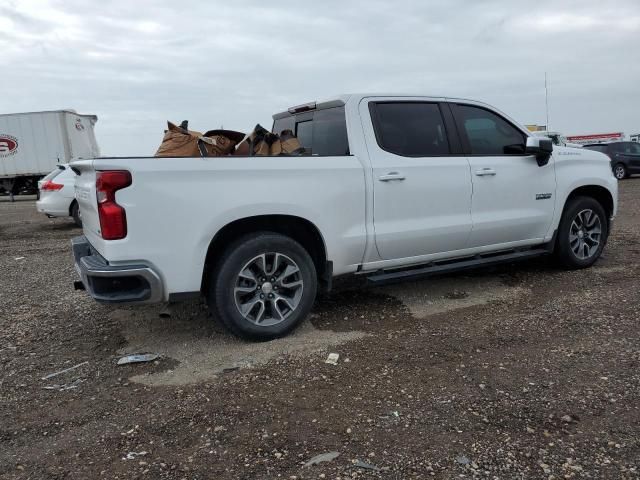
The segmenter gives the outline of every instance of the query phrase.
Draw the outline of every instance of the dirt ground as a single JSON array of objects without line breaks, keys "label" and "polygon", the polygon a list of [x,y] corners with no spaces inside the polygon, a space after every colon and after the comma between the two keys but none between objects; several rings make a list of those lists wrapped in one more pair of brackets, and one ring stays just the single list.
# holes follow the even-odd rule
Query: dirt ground
[{"label": "dirt ground", "polygon": [[[69,219],[49,219],[36,213],[33,199],[22,198],[12,204],[0,196],[0,479],[264,479],[443,478],[557,479],[564,478],[617,479],[640,478],[640,178],[620,183],[620,212],[604,256],[591,270],[565,272],[546,259],[374,289],[344,288],[318,300],[309,321],[288,338],[256,345],[231,338],[209,317],[205,306],[197,301],[165,307],[114,308],[95,303],[84,292],[72,291],[74,273],[68,239],[81,233]],[[126,353],[159,353],[155,362],[118,366],[116,360]],[[314,456],[332,452],[333,460],[305,466]],[[324,362],[331,352],[340,354],[336,366]],[[69,371],[47,378],[43,377],[71,367]]]}]

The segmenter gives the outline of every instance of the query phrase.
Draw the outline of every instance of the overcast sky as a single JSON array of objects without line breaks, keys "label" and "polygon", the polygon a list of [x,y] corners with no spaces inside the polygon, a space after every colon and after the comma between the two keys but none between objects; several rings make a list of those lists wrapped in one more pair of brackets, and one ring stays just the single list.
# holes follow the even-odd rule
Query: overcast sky
[{"label": "overcast sky", "polygon": [[640,132],[640,0],[517,0],[311,1],[187,1],[100,0],[0,0],[0,50],[2,54],[0,113],[69,108],[99,116],[96,131],[103,155],[153,155],[162,137],[166,122],[189,119],[191,128],[204,131],[221,126],[247,132],[258,122],[270,127],[272,114],[292,105],[347,92],[411,92],[478,99],[493,104],[523,123],[545,124],[544,73],[548,71],[550,126],[567,134],[623,131],[627,134]]}]

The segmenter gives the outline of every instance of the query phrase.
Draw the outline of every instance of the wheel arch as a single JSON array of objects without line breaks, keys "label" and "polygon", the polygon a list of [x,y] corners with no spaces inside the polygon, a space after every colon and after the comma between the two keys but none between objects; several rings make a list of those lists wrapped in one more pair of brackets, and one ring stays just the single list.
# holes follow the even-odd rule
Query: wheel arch
[{"label": "wheel arch", "polygon": [[605,187],[598,185],[583,185],[572,190],[565,200],[563,212],[569,201],[578,196],[584,196],[593,198],[601,204],[605,211],[607,218],[607,226],[610,227],[611,218],[614,212],[614,199],[612,193]]},{"label": "wheel arch", "polygon": [[73,216],[73,206],[77,204],[77,200],[74,198],[71,202],[68,209],[69,216]]},{"label": "wheel arch", "polygon": [[206,293],[211,280],[211,274],[220,258],[218,254],[234,241],[242,236],[252,233],[265,231],[277,233],[288,236],[302,245],[311,257],[314,263],[320,283],[326,291],[330,288],[332,273],[332,265],[327,259],[327,251],[325,242],[318,227],[309,220],[294,215],[278,214],[260,215],[237,219],[227,224],[218,231],[212,239],[208,247],[203,268],[202,276],[201,291]]}]

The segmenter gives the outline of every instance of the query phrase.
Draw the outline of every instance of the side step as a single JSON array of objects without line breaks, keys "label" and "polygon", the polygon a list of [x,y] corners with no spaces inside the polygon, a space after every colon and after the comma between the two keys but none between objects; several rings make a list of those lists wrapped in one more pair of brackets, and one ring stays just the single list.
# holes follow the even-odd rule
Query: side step
[{"label": "side step", "polygon": [[416,267],[411,269],[386,271],[378,271],[367,277],[368,283],[378,285],[422,278],[436,275],[472,269],[483,266],[487,266],[537,257],[550,253],[548,249],[543,248],[521,251],[513,251],[501,254],[492,254],[485,256],[480,255],[470,258],[463,259],[444,262],[433,262],[421,267]]}]

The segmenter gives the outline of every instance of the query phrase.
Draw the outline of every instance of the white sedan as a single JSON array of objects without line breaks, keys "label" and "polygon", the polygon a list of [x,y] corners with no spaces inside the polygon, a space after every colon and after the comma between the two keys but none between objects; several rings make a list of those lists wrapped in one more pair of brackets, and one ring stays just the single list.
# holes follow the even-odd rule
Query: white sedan
[{"label": "white sedan", "polygon": [[50,217],[72,217],[77,226],[81,227],[82,223],[81,216],[75,196],[74,184],[76,175],[68,164],[59,164],[57,168],[38,182],[39,194],[39,199],[36,203],[37,211],[45,214]]}]

